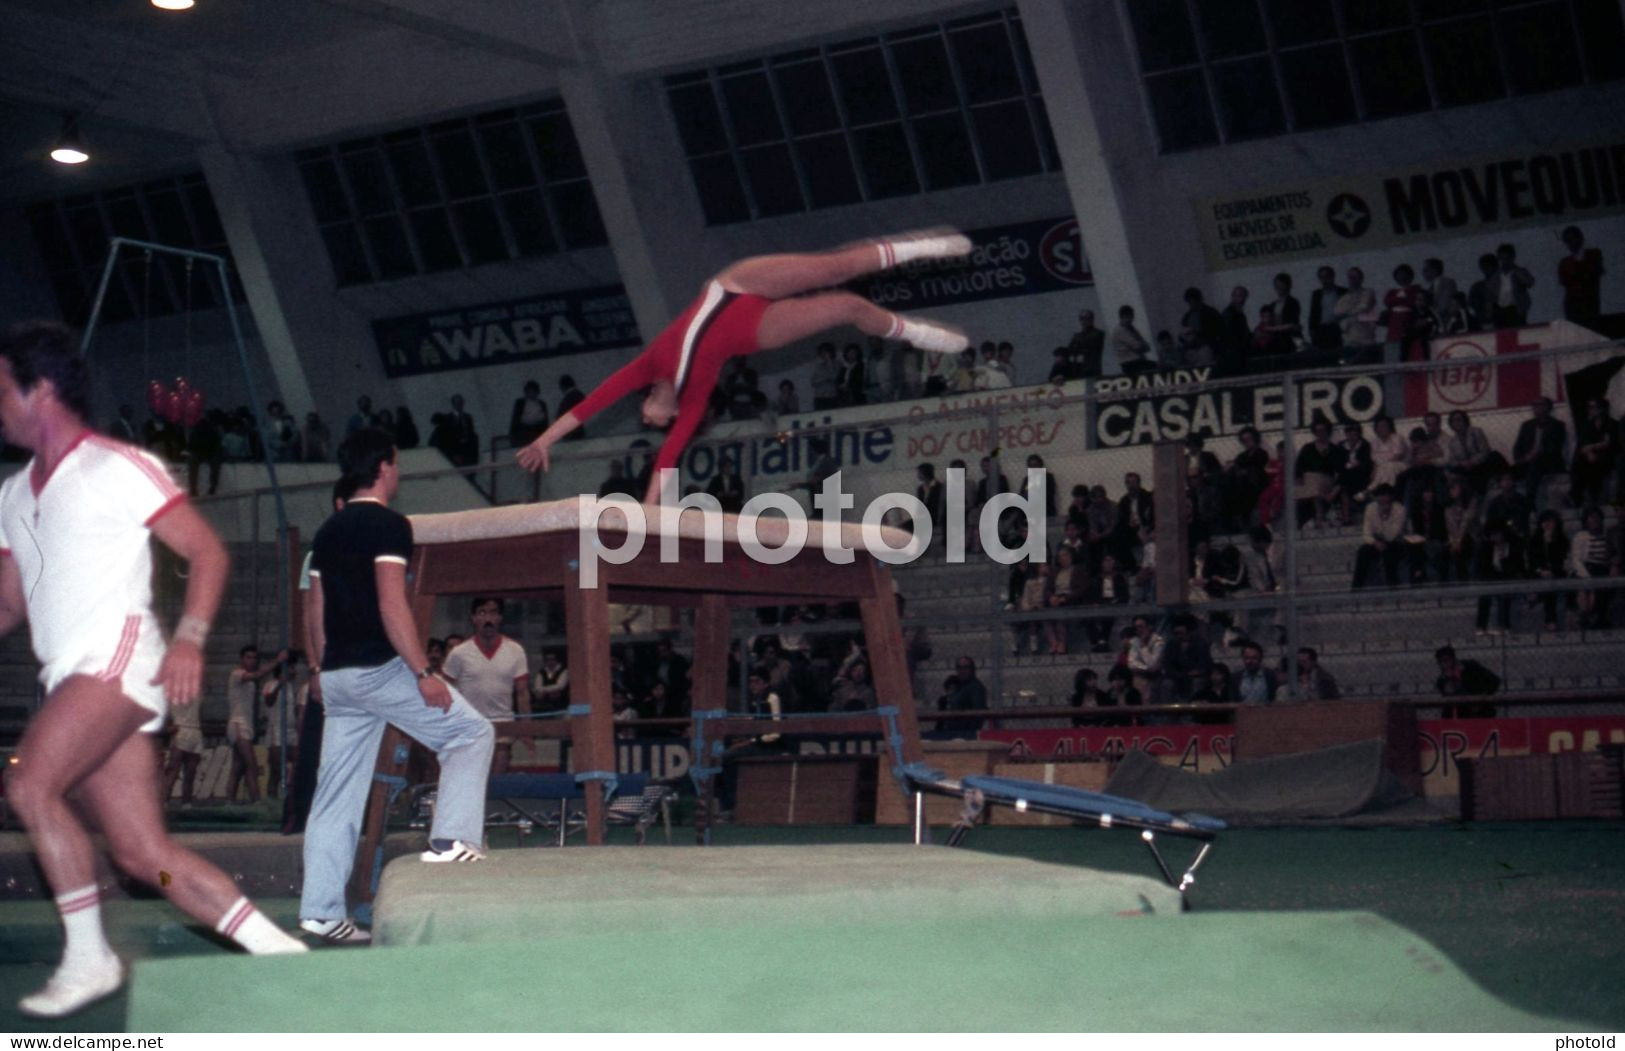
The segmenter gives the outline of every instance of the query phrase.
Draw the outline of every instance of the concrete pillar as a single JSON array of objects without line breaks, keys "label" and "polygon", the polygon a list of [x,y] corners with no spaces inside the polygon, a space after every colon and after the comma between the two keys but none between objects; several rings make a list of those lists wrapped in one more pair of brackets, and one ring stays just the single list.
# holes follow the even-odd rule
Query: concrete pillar
[{"label": "concrete pillar", "polygon": [[1066,181],[1101,303],[1100,327],[1111,330],[1119,306],[1133,306],[1141,331],[1151,336],[1153,321],[1143,280],[1153,270],[1146,250],[1136,251],[1129,189],[1131,176],[1124,158],[1143,154],[1150,142],[1136,83],[1125,49],[1126,29],[1119,23],[1116,5],[1071,3],[1066,0],[1018,0],[1018,6],[1049,116]]},{"label": "concrete pillar", "polygon": [[1167,606],[1183,605],[1188,601],[1189,531],[1190,512],[1188,496],[1186,456],[1183,445],[1177,442],[1160,442],[1153,447],[1152,487],[1157,553],[1154,582],[1157,604]]},{"label": "concrete pillar", "polygon": [[285,195],[298,184],[290,162],[280,165],[216,145],[202,147],[198,154],[228,241],[232,257],[243,283],[250,313],[259,333],[278,389],[276,394],[297,421],[316,406],[299,351],[301,346],[314,354],[327,327],[316,304],[333,295],[330,287],[312,288],[313,282],[325,281],[325,268],[316,265],[308,244],[301,243],[297,232],[306,228],[292,217],[299,213],[290,207]]},{"label": "concrete pillar", "polygon": [[658,332],[692,299],[709,270],[694,267],[694,246],[703,230],[703,220],[688,189],[688,175],[681,151],[660,105],[658,82],[636,83],[611,76],[598,67],[590,65],[567,69],[561,76],[562,92],[592,183],[611,248],[642,333],[646,339]]}]

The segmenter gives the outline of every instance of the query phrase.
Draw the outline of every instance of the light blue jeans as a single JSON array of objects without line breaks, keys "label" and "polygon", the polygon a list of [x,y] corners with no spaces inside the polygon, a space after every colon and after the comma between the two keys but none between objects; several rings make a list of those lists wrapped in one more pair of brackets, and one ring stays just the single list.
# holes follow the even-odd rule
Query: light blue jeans
[{"label": "light blue jeans", "polygon": [[392,724],[435,752],[440,764],[440,779],[431,837],[479,845],[483,842],[486,790],[494,744],[492,724],[453,689],[449,712],[426,706],[414,676],[402,659],[398,658],[378,667],[337,669],[320,673],[326,713],[317,786],[303,841],[304,877],[299,918],[325,920],[346,917],[345,887],[352,871],[366,801],[384,728]]}]

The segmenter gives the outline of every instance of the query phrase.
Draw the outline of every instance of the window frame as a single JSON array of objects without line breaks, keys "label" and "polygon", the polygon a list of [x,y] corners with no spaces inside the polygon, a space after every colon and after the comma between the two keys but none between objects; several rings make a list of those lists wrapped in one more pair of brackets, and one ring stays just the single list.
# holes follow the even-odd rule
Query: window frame
[{"label": "window frame", "polygon": [[[62,317],[79,326],[88,319],[107,261],[107,243],[116,235],[109,209],[109,199],[132,197],[148,236],[134,239],[166,244],[157,233],[151,196],[171,193],[186,234],[174,247],[223,256],[227,263],[228,293],[236,304],[245,302],[245,294],[227,241],[205,241],[193,194],[200,186],[214,209],[212,193],[201,169],[140,179],[133,183],[78,192],[26,204],[22,210]],[[126,252],[109,276],[109,296],[120,296],[130,312],[107,320],[111,323],[180,315],[189,304],[195,311],[220,307],[219,293],[210,289],[209,301],[199,304],[195,288],[189,292],[166,256],[152,255],[149,268],[139,280],[135,275],[144,264]],[[69,221],[69,211],[95,217],[101,245],[93,256],[85,251]],[[83,291],[83,301],[69,301],[63,298],[62,279],[72,279]],[[40,241],[43,226],[53,225],[59,263]],[[147,280],[152,280],[155,294],[148,296]],[[220,223],[216,207],[214,224]]]},{"label": "window frame", "polygon": [[[297,168],[325,161],[333,165],[347,215],[328,221],[314,220],[318,236],[325,239],[330,229],[351,226],[360,241],[368,273],[366,280],[342,281],[329,250],[329,260],[337,287],[359,287],[560,254],[603,245],[608,239],[570,240],[553,194],[562,188],[586,185],[597,221],[581,225],[603,231],[605,227],[588,174],[551,176],[535,136],[546,118],[562,115],[575,153],[582,151],[563,99],[553,98],[470,115],[443,119],[300,149],[292,155]],[[362,216],[342,156],[356,150],[375,151],[384,166],[391,208],[380,215]],[[530,183],[497,186],[483,131],[506,126],[514,128],[531,173]],[[437,136],[466,135],[472,146],[467,155],[484,183],[483,191],[454,194],[435,145]],[[411,273],[384,277],[364,223],[385,218],[397,224],[405,238],[412,265]],[[459,219],[458,209],[484,204],[493,213],[501,245],[500,257],[478,259]],[[551,247],[539,251],[527,247],[507,213],[507,197],[534,192],[540,198],[540,219],[548,226],[546,239],[530,238],[538,249],[543,241]],[[408,204],[402,186],[393,149],[406,146],[420,154],[436,196],[432,202]],[[442,221],[457,255],[456,265],[431,265],[416,224]],[[440,220],[427,219],[428,213],[439,213]]]},{"label": "window frame", "polygon": [[[928,194],[1060,170],[1037,79],[1032,75],[1021,19],[1014,7],[1003,7],[965,16],[780,51],[750,59],[675,72],[663,78],[660,86],[669,121],[679,126],[673,93],[706,84],[719,122],[723,147],[691,152],[677,135],[678,146],[690,171],[689,182],[708,226],[729,225],[859,203],[898,199],[896,192],[881,193],[865,168],[858,140],[876,129],[899,128],[915,188],[903,196]],[[1016,95],[972,103],[964,69],[955,50],[954,32],[996,26],[1004,34]],[[1039,167],[1034,171],[995,177],[977,129],[976,115],[984,109],[1020,102]],[[857,122],[851,114],[835,64],[840,56],[875,49],[898,112],[893,116]],[[937,41],[953,91],[953,102],[912,113],[895,47],[930,39]],[[966,142],[974,179],[934,190],[916,122],[955,115]],[[723,84],[731,77],[758,73],[765,74],[763,88],[779,122],[780,137],[740,147]],[[798,133],[776,71],[816,63],[829,89],[837,126]],[[792,211],[763,209],[750,183],[743,158],[746,151],[783,146],[788,152],[802,206]],[[817,176],[803,164],[801,144],[838,135],[844,145],[852,179],[842,185],[856,185],[857,199],[849,202],[818,203]],[[711,219],[709,203],[695,172],[697,165],[715,165],[726,156],[745,198],[745,214],[738,218]]]},{"label": "window frame", "polygon": [[[1350,30],[1344,5],[1359,0],[1328,0],[1334,27],[1334,36],[1282,46],[1268,0],[1252,0],[1263,28],[1263,50],[1212,59],[1198,10],[1198,0],[1183,0],[1182,7],[1195,42],[1196,61],[1147,71],[1130,9],[1133,0],[1118,0],[1119,20],[1140,89],[1143,114],[1159,154],[1181,153],[1306,132],[1320,131],[1533,95],[1616,82],[1620,77],[1608,78],[1593,71],[1584,45],[1577,0],[1501,0],[1477,10],[1424,17],[1417,0],[1404,0],[1406,14],[1404,24],[1357,31]],[[1503,21],[1523,8],[1549,3],[1561,3],[1578,64],[1580,80],[1576,85],[1521,92],[1514,86]],[[1440,81],[1430,49],[1430,30],[1478,20],[1487,20],[1494,60],[1500,80],[1497,90],[1476,101],[1446,102],[1441,100]],[[1425,107],[1412,112],[1374,117],[1354,52],[1360,42],[1402,33],[1410,35],[1427,100]],[[1214,74],[1215,66],[1252,60],[1267,55],[1284,128],[1271,135],[1232,135],[1225,122]],[[1284,69],[1284,56],[1336,45],[1353,104],[1353,119],[1304,127]],[[1170,147],[1153,105],[1149,83],[1153,79],[1200,70],[1218,141],[1210,144]]]}]

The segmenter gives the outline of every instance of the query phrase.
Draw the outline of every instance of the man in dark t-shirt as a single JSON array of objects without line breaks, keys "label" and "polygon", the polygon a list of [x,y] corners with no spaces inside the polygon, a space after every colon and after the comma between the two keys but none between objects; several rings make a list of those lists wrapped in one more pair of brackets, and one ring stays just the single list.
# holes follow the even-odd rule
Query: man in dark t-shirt
[{"label": "man in dark t-shirt", "polygon": [[495,739],[491,723],[429,669],[407,597],[406,572],[413,544],[410,522],[387,506],[399,486],[399,471],[392,437],[370,427],[349,436],[337,452],[344,480],[354,485],[354,496],[318,530],[312,543],[311,586],[306,598],[306,615],[326,710],[316,794],[306,827],[300,920],[302,930],[332,942],[361,942],[371,939],[348,919],[344,890],[350,875],[373,764],[386,723],[394,725],[435,752],[442,770],[429,848],[419,856],[427,862],[482,860],[485,791]]},{"label": "man in dark t-shirt", "polygon": [[[555,419],[563,415],[585,400],[585,395],[577,386],[572,376],[565,375],[560,378],[561,397],[555,413]],[[565,440],[580,440],[588,437],[584,426],[565,436]]]},{"label": "man in dark t-shirt", "polygon": [[[955,686],[952,692],[946,696],[941,707],[946,711],[979,710],[988,707],[986,687],[976,675],[976,667],[974,659],[968,656],[961,656],[956,661]],[[974,738],[983,725],[981,718],[938,720],[935,736]]]}]

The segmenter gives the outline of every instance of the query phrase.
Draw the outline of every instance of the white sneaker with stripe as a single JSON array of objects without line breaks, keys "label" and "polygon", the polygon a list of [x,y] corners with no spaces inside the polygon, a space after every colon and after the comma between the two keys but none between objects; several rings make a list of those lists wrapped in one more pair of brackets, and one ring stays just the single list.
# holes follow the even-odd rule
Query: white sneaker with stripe
[{"label": "white sneaker with stripe", "polygon": [[358,945],[371,943],[371,933],[361,929],[347,918],[326,920],[305,919],[300,921],[299,926],[301,931],[314,936],[329,944],[346,945]]},{"label": "white sneaker with stripe", "polygon": [[420,854],[420,860],[430,863],[462,863],[482,861],[486,859],[486,853],[482,850],[455,839],[446,850],[436,850],[432,845]]}]

